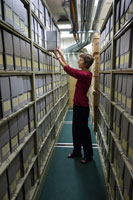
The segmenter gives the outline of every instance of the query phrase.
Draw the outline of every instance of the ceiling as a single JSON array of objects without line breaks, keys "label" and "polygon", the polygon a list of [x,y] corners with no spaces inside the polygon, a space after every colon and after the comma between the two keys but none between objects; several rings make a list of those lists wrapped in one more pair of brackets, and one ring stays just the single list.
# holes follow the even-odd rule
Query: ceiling
[{"label": "ceiling", "polygon": [[[112,3],[112,0],[44,0],[52,14],[52,16],[54,19],[57,25],[64,24],[70,24],[71,22],[72,27],[68,29],[69,33],[71,32],[69,31],[73,32],[73,37],[77,39],[77,42],[81,44],[82,43],[86,44],[85,41],[82,40],[84,34],[86,34],[86,36],[85,40],[89,38],[91,34],[92,33],[88,33],[88,36],[85,32],[91,31],[95,26],[95,30],[96,32],[100,31],[100,28]],[[75,4],[76,12],[75,10],[76,16],[76,21],[73,20],[72,15],[72,6],[70,10],[70,2],[73,2],[77,4]],[[100,11],[97,16],[98,16],[95,22],[94,22],[96,11],[97,13],[97,5],[99,6],[100,4],[101,3]],[[84,4],[83,9],[81,14],[81,5]],[[61,29],[61,31],[66,31],[66,29],[64,30]],[[77,37],[75,34],[76,31]],[[82,44],[80,47],[83,46]],[[86,28],[89,27],[88,29]],[[88,15],[88,19],[87,17]]]}]

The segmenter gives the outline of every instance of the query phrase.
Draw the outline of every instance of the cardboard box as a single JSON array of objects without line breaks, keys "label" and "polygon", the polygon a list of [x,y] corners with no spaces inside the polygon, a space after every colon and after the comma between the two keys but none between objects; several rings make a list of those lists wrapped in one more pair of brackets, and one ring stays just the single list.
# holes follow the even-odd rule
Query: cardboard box
[{"label": "cardboard box", "polygon": [[118,1],[116,5],[116,15],[115,24],[116,22],[115,27],[115,32],[117,32],[119,30],[120,26],[120,1]]},{"label": "cardboard box", "polygon": [[24,114],[22,111],[17,117],[18,126],[19,134],[18,132],[19,140],[19,144],[21,144],[24,140],[25,135],[24,124]]},{"label": "cardboard box", "polygon": [[121,37],[120,44],[120,68],[124,68],[124,64],[125,62],[124,58],[125,46],[125,37],[124,33]]},{"label": "cardboard box", "polygon": [[129,142],[128,151],[128,157],[132,162],[133,160],[133,141],[132,143],[133,139],[133,124],[130,123],[129,126],[129,135],[128,144]]},{"label": "cardboard box", "polygon": [[16,77],[18,78],[18,92],[19,106],[20,108],[23,107],[24,103],[24,95],[23,97],[24,93],[24,84],[23,77],[21,76]]},{"label": "cardboard box", "polygon": [[43,94],[43,76],[39,76],[39,96],[42,96]]},{"label": "cardboard box", "polygon": [[127,80],[126,96],[127,97],[126,104],[126,111],[130,113],[131,114],[133,114],[133,75],[128,75]]},{"label": "cardboard box", "polygon": [[124,109],[126,106],[126,94],[127,82],[127,78],[128,76],[127,75],[123,75],[122,86],[122,100],[121,105]]},{"label": "cardboard box", "polygon": [[24,104],[27,104],[28,100],[28,91],[27,78],[26,76],[23,76],[24,90],[24,96],[23,94],[24,98]]},{"label": "cardboard box", "polygon": [[45,114],[44,113],[44,108],[45,104],[44,106],[44,100],[42,98],[40,102],[41,110],[41,120],[43,118]]},{"label": "cardboard box", "polygon": [[4,20],[8,23],[13,26],[13,0],[5,0],[3,1],[4,15]]},{"label": "cardboard box", "polygon": [[115,57],[116,61],[115,60],[116,67],[115,65],[116,69],[120,67],[120,45],[121,39],[120,38],[116,40],[116,59]]},{"label": "cardboard box", "polygon": [[4,70],[3,57],[3,43],[1,29],[0,31],[0,70]]},{"label": "cardboard box", "polygon": [[34,119],[34,109],[32,105],[31,108],[30,106],[28,110],[29,124],[30,132],[32,132],[33,131],[35,126]]},{"label": "cardboard box", "polygon": [[34,60],[33,71],[38,71],[39,69],[38,55],[38,49],[34,47],[33,48],[34,56]]},{"label": "cardboard box", "polygon": [[32,93],[31,80],[30,76],[26,76],[27,84],[27,88],[28,98],[28,102],[32,101]]},{"label": "cardboard box", "polygon": [[20,28],[20,22],[18,13],[19,7],[19,0],[15,0],[14,2],[13,0],[13,24],[14,28],[18,30],[19,32]]},{"label": "cardboard box", "polygon": [[46,35],[47,45],[47,50],[50,51],[55,50],[53,49],[57,48],[59,41],[59,36],[57,31],[46,31]]},{"label": "cardboard box", "polygon": [[23,10],[24,14],[24,18],[25,30],[24,35],[27,37],[29,37],[29,33],[28,20],[28,11],[24,6]]},{"label": "cardboard box", "polygon": [[20,21],[20,31],[23,35],[25,33],[25,29],[24,18],[24,7],[22,2],[20,0],[19,2],[19,9],[18,9]]},{"label": "cardboard box", "polygon": [[21,61],[22,71],[26,71],[27,69],[26,56],[26,42],[24,40],[20,39],[20,45],[21,57]]},{"label": "cardboard box", "polygon": [[26,52],[27,66],[27,70],[29,71],[33,70],[31,68],[31,47],[29,43],[27,41],[26,43]]},{"label": "cardboard box", "polygon": [[0,77],[0,110],[1,110],[0,114],[0,118],[7,117],[11,112],[11,103],[10,98],[11,94],[10,93],[10,89],[9,78],[7,77]]},{"label": "cardboard box", "polygon": [[129,121],[127,120],[128,119],[123,116],[125,115],[122,115],[121,128],[121,140],[122,148],[126,155],[127,155],[128,145],[129,130]]},{"label": "cardboard box", "polygon": [[132,31],[130,28],[129,30],[125,32],[124,36],[125,40],[124,41],[124,48],[125,46],[124,53],[124,68],[129,68],[130,66],[130,51],[131,47],[132,35]]},{"label": "cardboard box", "polygon": [[41,118],[41,110],[40,101],[38,101],[37,104],[37,121],[39,122]]},{"label": "cardboard box", "polygon": [[0,131],[1,129],[0,134],[0,153],[1,157],[0,155],[2,161],[3,161],[8,158],[9,154],[10,156],[10,151],[9,136],[9,129],[8,124],[4,124],[4,125],[0,127]]},{"label": "cardboard box", "polygon": [[117,102],[118,100],[118,87],[119,75],[117,73],[115,76],[115,82],[114,95],[114,101]]},{"label": "cardboard box", "polygon": [[11,199],[14,194],[16,189],[17,184],[21,177],[21,165],[20,156],[18,155],[12,162],[8,168],[7,172],[9,184],[9,191],[10,197]]},{"label": "cardboard box", "polygon": [[124,25],[125,21],[124,8],[125,4],[125,0],[121,0],[120,13],[120,28]]},{"label": "cardboard box", "polygon": [[29,167],[29,162],[28,158],[29,154],[29,148],[28,150],[29,147],[28,146],[29,142],[27,143],[26,144],[22,150],[22,159],[23,171],[23,175],[25,175]]},{"label": "cardboard box", "polygon": [[18,83],[17,85],[18,81],[18,80],[16,76],[12,76],[8,79],[10,79],[10,83],[11,97],[12,110],[13,112],[17,111],[19,107],[18,96],[18,89],[19,91],[18,87]]},{"label": "cardboard box", "polygon": [[123,182],[124,180],[124,199],[132,199],[130,198],[131,196],[131,192],[132,178],[130,172],[127,167],[125,167],[124,178]]},{"label": "cardboard box", "polygon": [[20,53],[20,39],[17,37],[13,35],[13,40],[14,54],[14,58],[15,70],[20,71],[21,70],[21,66]]},{"label": "cardboard box", "polygon": [[43,54],[41,50],[39,50],[39,70],[42,71],[43,71]]},{"label": "cardboard box", "polygon": [[8,191],[8,185],[6,172],[4,172],[0,177],[0,188],[2,188],[0,191],[0,199],[2,200],[7,199],[5,200],[9,200]]},{"label": "cardboard box", "polygon": [[120,138],[121,140],[121,133],[120,135],[121,131],[121,114],[119,110],[116,110],[116,134],[119,140]]},{"label": "cardboard box", "polygon": [[133,2],[131,0],[127,0],[125,3],[125,21],[127,21],[133,17]]},{"label": "cardboard box", "polygon": [[118,103],[121,104],[122,92],[121,94],[122,90],[122,87],[123,75],[120,75],[119,73],[118,78]]},{"label": "cardboard box", "polygon": [[29,129],[28,116],[28,110],[26,110],[23,112],[24,116],[24,129],[25,135],[26,137],[29,133]]},{"label": "cardboard box", "polygon": [[9,126],[10,136],[11,150],[12,152],[17,148],[18,144],[18,129],[17,118],[16,117],[12,119],[9,121]]},{"label": "cardboard box", "polygon": [[3,39],[4,49],[5,63],[5,69],[11,71],[9,70],[14,70],[13,54],[13,42],[12,35],[9,33],[3,30],[3,37],[4,41]]}]

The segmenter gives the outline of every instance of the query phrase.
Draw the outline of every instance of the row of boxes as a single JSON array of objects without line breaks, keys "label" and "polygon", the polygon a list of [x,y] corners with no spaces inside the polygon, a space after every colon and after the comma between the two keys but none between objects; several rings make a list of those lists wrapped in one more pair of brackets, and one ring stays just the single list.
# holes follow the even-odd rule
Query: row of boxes
[{"label": "row of boxes", "polygon": [[[18,184],[21,179],[25,174],[27,171],[29,166],[30,166],[32,159],[34,156],[34,141],[33,137],[32,137],[29,142],[25,145],[23,150],[19,153],[11,163],[5,172],[1,175],[0,180],[0,185],[2,189],[1,191],[0,189],[0,198],[1,200],[8,199],[12,199],[15,194],[16,189]],[[32,175],[32,182],[34,185],[37,179],[37,163],[34,163],[34,165],[31,170],[30,175],[31,177]],[[25,187],[26,181],[28,179],[26,179],[23,187],[26,189]]]},{"label": "row of boxes", "polygon": [[133,60],[132,62],[133,56],[133,35],[132,31],[133,32],[131,28],[125,32],[120,38],[116,40],[116,49],[115,62],[116,68],[133,68]]},{"label": "row of boxes", "polygon": [[[29,33],[28,16],[28,12],[26,8],[25,7],[25,6],[21,0],[3,0],[1,3],[1,7],[3,10],[3,12],[2,11],[1,14],[1,18],[11,25],[12,26],[21,33],[25,35],[27,37],[29,37]],[[3,17],[2,14],[2,12],[3,13]]]},{"label": "row of boxes", "polygon": [[108,70],[112,69],[112,46],[109,46],[105,51],[100,54],[100,71]]},{"label": "row of boxes", "polygon": [[36,96],[38,98],[47,92],[51,91],[52,89],[52,75],[37,75],[35,78],[35,82]]},{"label": "row of boxes", "polygon": [[43,24],[44,25],[45,25],[47,29],[50,29],[51,23],[50,15],[47,8],[46,8],[41,0],[33,0],[31,1],[32,9],[32,10],[35,14],[40,20]]},{"label": "row of boxes", "polygon": [[53,71],[52,62],[52,57],[50,55],[46,54],[37,48],[35,47],[33,47],[34,60],[33,67],[33,71],[38,71],[51,72]]},{"label": "row of boxes", "polygon": [[114,97],[114,101],[116,102],[128,112],[128,113],[133,114],[133,75],[128,75],[116,74],[115,76],[115,80]]},{"label": "row of boxes", "polygon": [[104,28],[103,29],[101,33],[100,40],[100,47],[101,49],[112,39],[113,35],[113,15],[111,14],[107,20],[107,21]]},{"label": "row of boxes", "polygon": [[68,81],[68,75],[66,74],[62,74],[61,79],[61,85],[63,85],[67,83]]},{"label": "row of boxes", "polygon": [[61,86],[60,85],[61,79],[61,75],[59,74],[55,74],[53,77],[53,82],[54,88]]},{"label": "row of boxes", "polygon": [[100,110],[103,114],[105,118],[109,125],[110,119],[110,103],[108,99],[104,96],[101,94],[99,96],[99,106]]},{"label": "row of boxes", "polygon": [[[110,136],[110,144],[111,142],[110,154],[114,168],[119,185],[120,190],[123,195],[124,199],[132,199],[133,195],[133,178],[131,173],[129,169],[127,164],[125,162],[123,158],[122,153],[118,148],[118,147],[115,141],[111,135]],[[109,178],[109,182],[111,186],[112,184]],[[117,189],[114,189],[114,198],[115,196],[115,190]],[[113,148],[113,152],[112,150]],[[110,177],[111,179],[111,176]]]},{"label": "row of boxes", "polygon": [[51,115],[48,115],[48,116],[39,127],[38,130],[37,136],[38,138],[38,148],[40,149],[41,146],[43,141],[44,141],[47,136],[51,126]]},{"label": "row of boxes", "polygon": [[53,96],[54,102],[57,102],[61,97],[61,89],[59,89],[61,88],[57,89],[53,92]]},{"label": "row of boxes", "polygon": [[118,0],[116,5],[116,9],[114,10],[116,10],[115,25],[115,32],[117,32],[127,21],[133,17],[133,2],[130,0],[125,1],[123,0]]},{"label": "row of boxes", "polygon": [[108,96],[109,97],[111,93],[110,89],[111,87],[111,75],[109,74],[104,74],[100,73],[99,77],[99,81],[100,85],[99,87],[100,91],[106,94],[106,96]]},{"label": "row of boxes", "polygon": [[13,152],[18,146],[20,144],[24,141],[25,136],[26,136],[31,132],[33,131],[35,126],[34,121],[34,117],[33,106],[32,106],[22,112],[16,117],[15,117],[8,122],[1,126],[0,139],[0,163],[7,159],[11,152]]},{"label": "row of boxes", "polygon": [[133,161],[133,143],[132,145],[133,135],[132,133],[133,129],[133,124],[129,122],[127,118],[123,115],[122,114],[119,110],[114,107],[113,112],[113,130],[116,135],[116,137],[120,140],[122,149],[123,149],[123,151],[128,158],[132,161]]},{"label": "row of boxes", "polygon": [[32,100],[32,94],[31,81],[30,76],[11,76],[9,77],[0,77],[0,110],[1,110],[0,114],[0,118],[2,118],[6,117],[11,114],[11,113],[16,111]]},{"label": "row of boxes", "polygon": [[0,45],[1,43],[0,50],[0,69],[2,70],[6,69],[5,70],[13,71],[11,70],[22,71],[31,71],[31,48],[29,43],[19,38],[14,35],[13,35],[6,31],[2,30],[0,30]]},{"label": "row of boxes", "polygon": [[45,48],[46,44],[45,46],[45,31],[44,30],[38,22],[33,16],[32,19],[32,28],[31,26],[32,30],[32,37],[33,41],[39,45],[40,46]]}]

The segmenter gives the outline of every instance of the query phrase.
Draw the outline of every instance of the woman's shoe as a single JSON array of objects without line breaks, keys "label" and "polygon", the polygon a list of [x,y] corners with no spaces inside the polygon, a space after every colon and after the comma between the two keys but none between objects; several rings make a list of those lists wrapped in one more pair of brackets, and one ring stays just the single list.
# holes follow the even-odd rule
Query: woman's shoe
[{"label": "woman's shoe", "polygon": [[75,158],[82,157],[82,154],[77,154],[71,153],[70,155],[69,153],[67,157],[70,158]]},{"label": "woman's shoe", "polygon": [[83,164],[85,164],[93,160],[93,157],[89,157],[89,158],[84,157],[80,162]]}]

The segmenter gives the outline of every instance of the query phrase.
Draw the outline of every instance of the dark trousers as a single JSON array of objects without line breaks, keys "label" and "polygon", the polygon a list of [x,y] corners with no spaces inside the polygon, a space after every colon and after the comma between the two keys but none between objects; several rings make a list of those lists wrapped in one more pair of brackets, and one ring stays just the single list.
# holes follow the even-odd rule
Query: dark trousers
[{"label": "dark trousers", "polygon": [[90,130],[88,126],[89,108],[90,107],[83,107],[74,105],[73,110],[73,122],[72,126],[73,140],[74,150],[73,148],[73,153],[78,154],[82,153],[81,152],[81,145],[83,146],[84,154],[85,157],[92,157],[93,155],[92,142],[91,137]]}]

